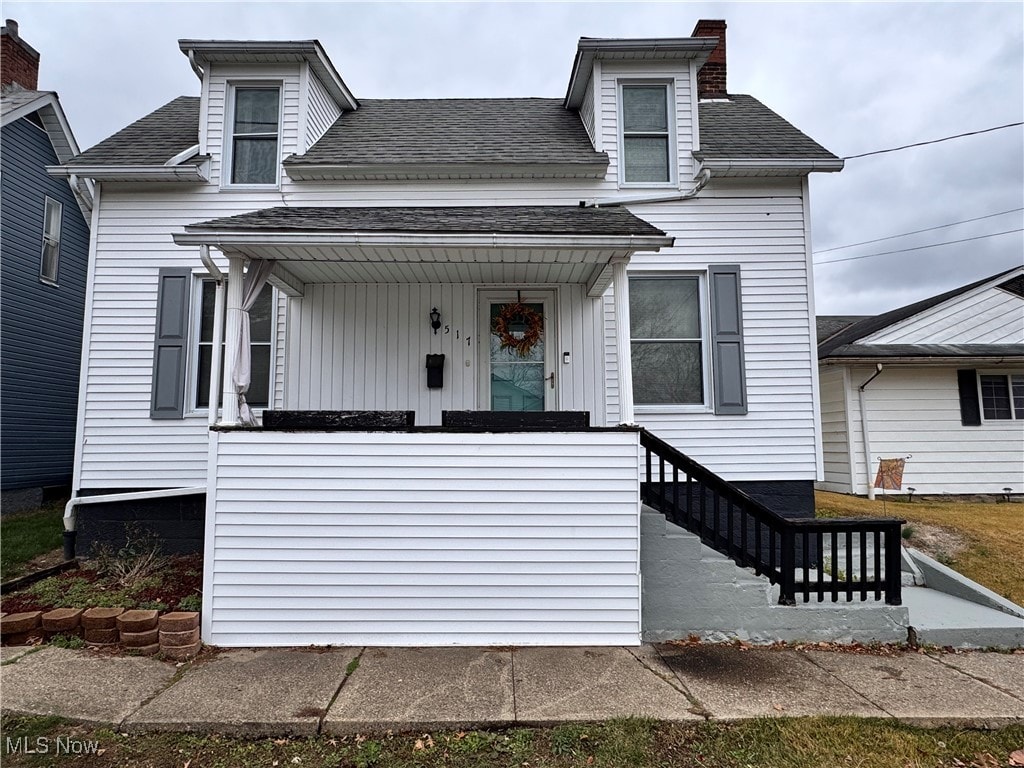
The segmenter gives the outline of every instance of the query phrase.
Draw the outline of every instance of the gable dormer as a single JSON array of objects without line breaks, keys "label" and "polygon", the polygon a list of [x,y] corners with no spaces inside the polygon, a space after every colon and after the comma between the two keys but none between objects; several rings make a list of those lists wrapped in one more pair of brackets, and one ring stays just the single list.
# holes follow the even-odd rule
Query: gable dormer
[{"label": "gable dormer", "polygon": [[687,188],[691,186],[695,171],[694,149],[699,147],[698,124],[698,72],[719,43],[713,36],[657,39],[608,39],[582,38],[579,42],[565,102],[566,108],[577,109],[597,151],[607,152],[610,158],[608,178],[622,188]]},{"label": "gable dormer", "polygon": [[342,80],[318,41],[223,41],[179,40],[179,46],[202,81],[199,124],[199,154],[210,156],[210,180],[226,189],[272,189],[280,187],[284,157],[306,152],[344,112],[358,109],[358,102]]}]

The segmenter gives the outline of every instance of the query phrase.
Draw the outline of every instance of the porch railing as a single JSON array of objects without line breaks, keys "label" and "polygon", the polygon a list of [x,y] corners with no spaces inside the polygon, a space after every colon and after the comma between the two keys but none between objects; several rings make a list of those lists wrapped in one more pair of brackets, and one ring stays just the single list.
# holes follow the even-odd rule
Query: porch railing
[{"label": "porch railing", "polygon": [[833,602],[884,598],[886,605],[901,605],[901,520],[893,518],[790,519],[776,513],[643,428],[639,437],[646,454],[641,490],[643,502],[665,515],[669,521],[699,536],[702,542],[723,554],[742,567],[748,567],[780,587],[780,604],[795,605],[799,594],[808,603],[813,595],[822,603],[828,595]]}]

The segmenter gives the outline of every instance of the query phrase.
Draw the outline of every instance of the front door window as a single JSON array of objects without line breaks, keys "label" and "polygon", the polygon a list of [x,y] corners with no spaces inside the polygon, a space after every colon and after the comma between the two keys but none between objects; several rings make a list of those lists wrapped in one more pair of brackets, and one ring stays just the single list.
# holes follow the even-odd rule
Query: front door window
[{"label": "front door window", "polygon": [[547,330],[543,302],[522,301],[521,306],[526,311],[516,311],[517,301],[489,301],[489,406],[492,411],[544,411],[547,388],[550,383],[546,374]]}]

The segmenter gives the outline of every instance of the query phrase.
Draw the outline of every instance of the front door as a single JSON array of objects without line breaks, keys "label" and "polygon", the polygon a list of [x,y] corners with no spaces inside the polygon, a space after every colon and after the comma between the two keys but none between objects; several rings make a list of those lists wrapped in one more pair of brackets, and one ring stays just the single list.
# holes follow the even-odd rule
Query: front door
[{"label": "front door", "polygon": [[541,411],[557,409],[557,394],[554,362],[556,333],[553,326],[555,295],[553,291],[519,291],[515,292],[485,292],[481,294],[481,340],[487,340],[481,385],[481,398],[485,411]]}]

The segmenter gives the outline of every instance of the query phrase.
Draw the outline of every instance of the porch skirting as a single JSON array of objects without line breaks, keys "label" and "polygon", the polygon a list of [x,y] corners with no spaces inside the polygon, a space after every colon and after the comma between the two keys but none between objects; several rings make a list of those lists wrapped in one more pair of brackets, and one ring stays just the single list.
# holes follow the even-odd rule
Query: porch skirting
[{"label": "porch skirting", "polygon": [[640,641],[638,432],[629,430],[583,430],[552,432],[316,432],[211,431],[205,550],[203,640],[219,646],[378,645],[634,645]]}]

